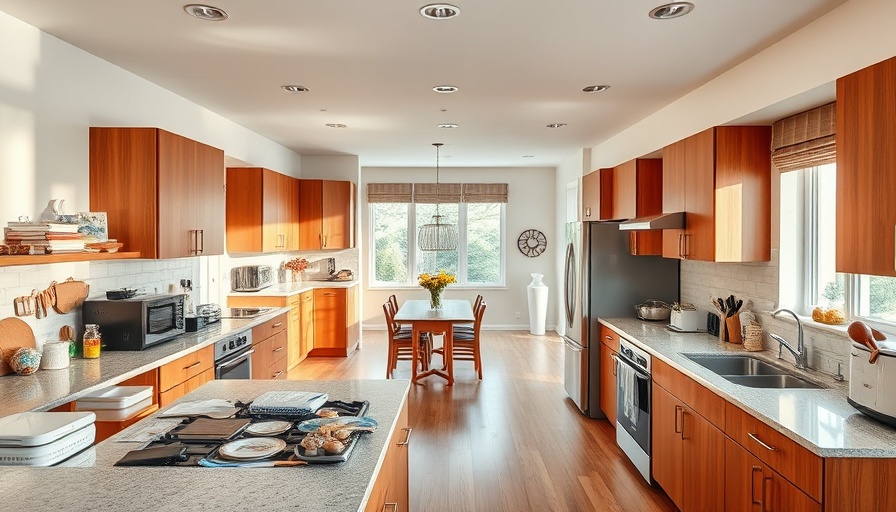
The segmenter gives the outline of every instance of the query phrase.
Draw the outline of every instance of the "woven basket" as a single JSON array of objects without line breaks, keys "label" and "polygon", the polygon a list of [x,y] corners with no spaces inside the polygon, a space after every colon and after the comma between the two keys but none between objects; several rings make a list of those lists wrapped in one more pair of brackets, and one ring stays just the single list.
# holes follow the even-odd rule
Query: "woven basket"
[{"label": "woven basket", "polygon": [[760,351],[764,350],[763,341],[763,331],[760,325],[754,323],[749,325],[745,326],[745,335],[743,339],[743,345],[746,350],[751,351]]}]

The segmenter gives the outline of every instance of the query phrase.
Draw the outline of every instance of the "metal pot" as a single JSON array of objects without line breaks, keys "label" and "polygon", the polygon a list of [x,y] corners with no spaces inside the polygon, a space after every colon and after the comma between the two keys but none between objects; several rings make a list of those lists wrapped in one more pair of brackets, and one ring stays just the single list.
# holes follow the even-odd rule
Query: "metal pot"
[{"label": "metal pot", "polygon": [[659,300],[652,299],[635,306],[638,318],[643,320],[656,321],[667,320],[670,318],[671,308],[667,303]]}]

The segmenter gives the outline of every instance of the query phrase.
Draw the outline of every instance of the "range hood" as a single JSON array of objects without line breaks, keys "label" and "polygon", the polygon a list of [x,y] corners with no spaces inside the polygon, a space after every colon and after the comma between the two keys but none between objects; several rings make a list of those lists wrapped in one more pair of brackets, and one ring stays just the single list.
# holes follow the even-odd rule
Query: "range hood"
[{"label": "range hood", "polygon": [[672,229],[683,229],[685,226],[685,214],[682,212],[635,218],[619,223],[619,230],[649,230]]}]

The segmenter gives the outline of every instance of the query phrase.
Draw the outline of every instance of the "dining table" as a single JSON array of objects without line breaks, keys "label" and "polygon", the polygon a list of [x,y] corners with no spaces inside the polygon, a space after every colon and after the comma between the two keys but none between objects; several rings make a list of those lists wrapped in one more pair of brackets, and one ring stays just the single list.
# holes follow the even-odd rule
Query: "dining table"
[{"label": "dining table", "polygon": [[[444,333],[443,350],[444,368],[433,368],[418,373],[416,364],[412,365],[412,382],[415,383],[424,377],[435,375],[445,378],[448,385],[453,385],[453,327],[455,323],[471,323],[475,320],[471,304],[466,300],[450,300],[442,299],[440,308],[435,309],[431,308],[429,300],[407,300],[400,307],[394,317],[394,322],[402,324],[410,324],[412,328],[412,340],[419,340],[422,333]],[[413,343],[413,354],[412,361],[418,361],[419,343]]]}]

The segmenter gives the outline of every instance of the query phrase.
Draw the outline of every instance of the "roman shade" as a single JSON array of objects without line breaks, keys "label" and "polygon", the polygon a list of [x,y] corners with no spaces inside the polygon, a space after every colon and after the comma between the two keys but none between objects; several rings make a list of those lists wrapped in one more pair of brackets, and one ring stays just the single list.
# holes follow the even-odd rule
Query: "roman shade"
[{"label": "roman shade", "polygon": [[835,102],[788,117],[775,122],[772,128],[772,162],[780,172],[785,172],[813,167],[836,162],[835,121]]},{"label": "roman shade", "polygon": [[412,184],[408,183],[368,183],[367,188],[368,203],[412,203]]},{"label": "roman shade", "polygon": [[413,198],[413,202],[424,204],[434,204],[439,203],[446,204],[457,203],[461,202],[462,188],[462,184],[458,183],[416,183],[413,185],[414,191]]},{"label": "roman shade", "polygon": [[465,183],[463,186],[463,202],[472,203],[506,203],[508,195],[508,185],[505,183],[493,183],[471,184]]}]

